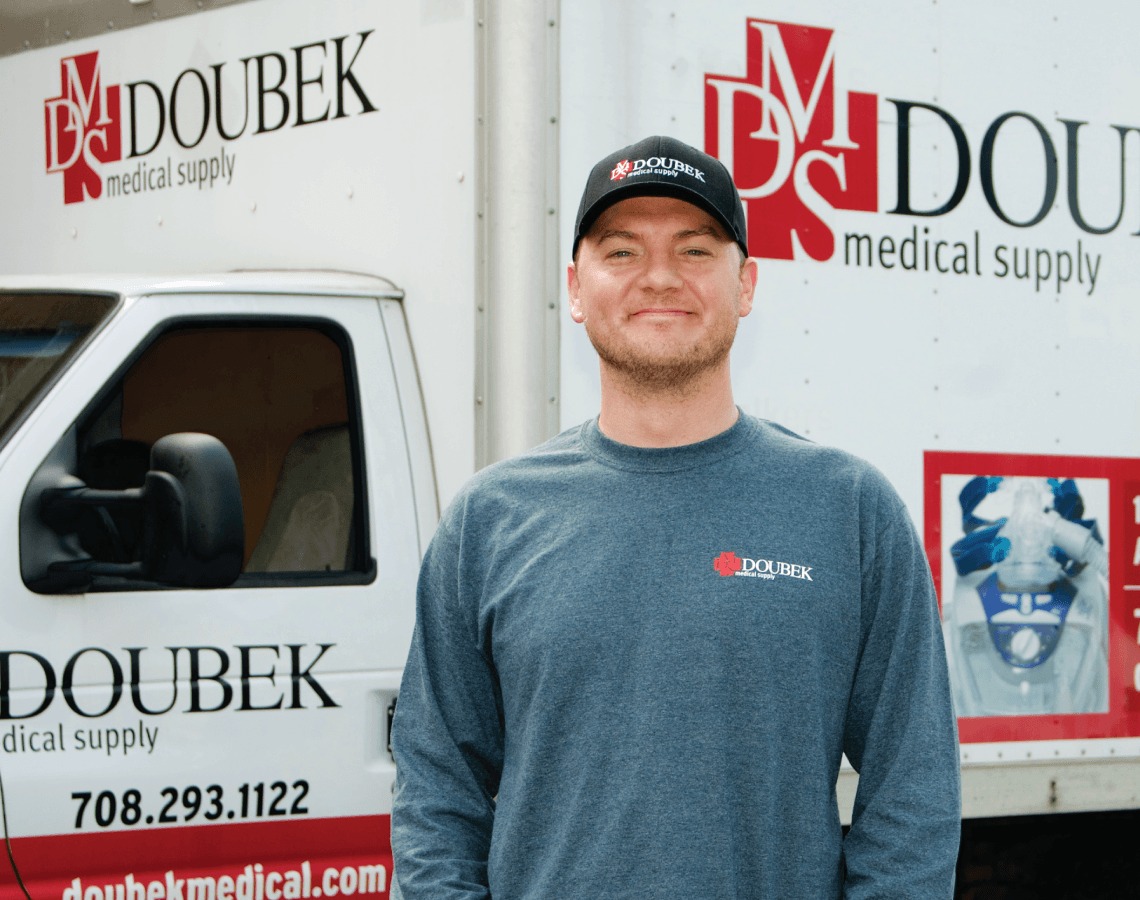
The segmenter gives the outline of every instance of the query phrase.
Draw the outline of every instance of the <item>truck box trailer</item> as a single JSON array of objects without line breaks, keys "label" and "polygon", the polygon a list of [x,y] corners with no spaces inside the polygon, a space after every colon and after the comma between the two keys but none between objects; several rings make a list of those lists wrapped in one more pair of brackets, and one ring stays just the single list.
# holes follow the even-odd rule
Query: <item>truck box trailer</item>
[{"label": "truck box trailer", "polygon": [[[390,880],[388,718],[411,628],[414,573],[439,508],[474,470],[594,414],[599,393],[593,351],[566,315],[562,281],[578,196],[591,163],[649,133],[671,133],[722,159],[746,202],[752,255],[762,260],[757,308],[738,333],[733,380],[741,408],[870,459],[897,485],[925,541],[941,603],[961,735],[965,817],[1140,809],[1140,424],[1131,392],[1140,216],[1129,9],[1036,5],[1032,15],[991,4],[785,2],[688,4],[467,0],[130,4],[96,0],[48,15],[1,12],[0,105],[6,125],[0,180],[0,489],[4,490],[0,761],[9,861],[0,866],[4,896],[15,896],[18,872],[33,894],[90,900],[108,885],[170,897],[179,883],[220,896],[385,894]],[[241,508],[240,529],[224,528],[193,502],[205,483]],[[845,767],[836,800],[848,817],[858,776]]]}]

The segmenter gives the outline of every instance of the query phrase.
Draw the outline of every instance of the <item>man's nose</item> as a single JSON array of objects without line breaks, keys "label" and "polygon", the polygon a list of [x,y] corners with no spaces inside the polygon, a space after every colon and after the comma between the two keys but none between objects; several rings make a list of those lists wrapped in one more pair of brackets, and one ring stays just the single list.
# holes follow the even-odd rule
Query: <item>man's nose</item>
[{"label": "man's nose", "polygon": [[666,291],[678,288],[682,282],[679,272],[676,258],[669,252],[650,252],[647,256],[642,279],[643,285],[648,289],[656,291]]}]

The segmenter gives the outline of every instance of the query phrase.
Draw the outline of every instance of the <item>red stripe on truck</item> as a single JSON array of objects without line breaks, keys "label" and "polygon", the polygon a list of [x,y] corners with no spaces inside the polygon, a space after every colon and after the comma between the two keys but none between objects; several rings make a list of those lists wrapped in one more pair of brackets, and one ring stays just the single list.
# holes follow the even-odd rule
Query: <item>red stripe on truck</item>
[{"label": "red stripe on truck", "polygon": [[[134,829],[16,838],[11,841],[12,855],[33,900],[301,900],[348,897],[387,897],[392,865],[389,816],[379,815],[148,829]],[[23,898],[5,854],[0,854],[0,900],[19,900]]]}]

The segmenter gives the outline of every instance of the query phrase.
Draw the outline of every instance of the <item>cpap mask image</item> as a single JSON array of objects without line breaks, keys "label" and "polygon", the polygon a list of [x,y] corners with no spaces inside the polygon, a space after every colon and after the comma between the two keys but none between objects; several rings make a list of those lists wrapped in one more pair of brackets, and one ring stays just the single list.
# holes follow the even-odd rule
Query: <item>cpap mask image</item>
[{"label": "cpap mask image", "polygon": [[971,477],[959,494],[963,536],[949,548],[956,573],[954,590],[943,610],[945,637],[958,716],[1034,715],[1107,711],[1107,552],[1096,519],[1085,517],[1085,503],[1074,479]]}]

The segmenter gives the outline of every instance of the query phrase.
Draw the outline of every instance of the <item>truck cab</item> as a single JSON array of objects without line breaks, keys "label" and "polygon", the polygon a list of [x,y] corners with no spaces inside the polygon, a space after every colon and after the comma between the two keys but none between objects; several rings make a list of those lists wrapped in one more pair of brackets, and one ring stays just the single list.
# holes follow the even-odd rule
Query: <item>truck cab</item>
[{"label": "truck cab", "polygon": [[33,896],[129,896],[172,897],[181,878],[208,900],[256,888],[259,897],[386,893],[391,871],[387,818],[395,775],[387,731],[413,623],[417,564],[439,514],[428,435],[399,289],[385,279],[337,273],[263,272],[187,277],[3,278],[0,282],[0,627],[0,779],[12,864],[0,862],[0,885],[23,883]]}]

